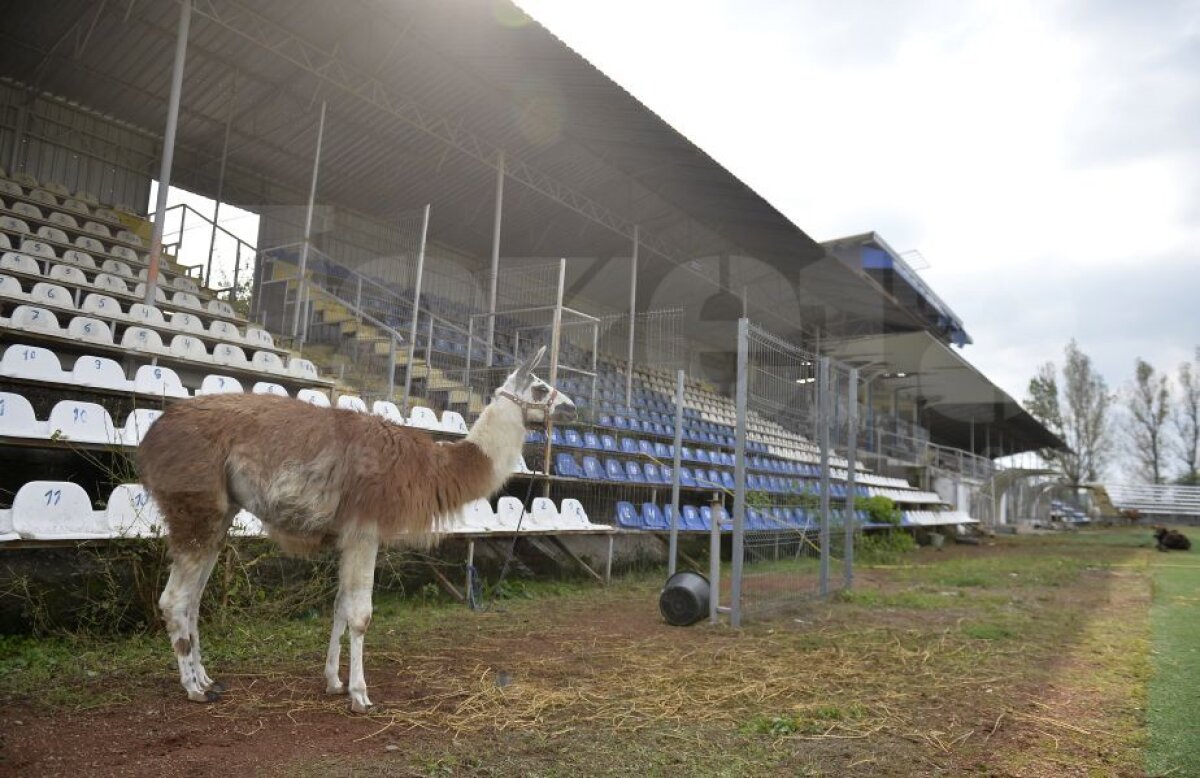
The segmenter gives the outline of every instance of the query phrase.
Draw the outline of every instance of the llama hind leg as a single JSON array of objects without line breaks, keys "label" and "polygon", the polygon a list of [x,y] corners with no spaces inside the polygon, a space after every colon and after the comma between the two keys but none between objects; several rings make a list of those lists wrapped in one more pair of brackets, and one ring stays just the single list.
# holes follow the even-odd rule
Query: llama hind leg
[{"label": "llama hind leg", "polygon": [[191,600],[188,617],[189,621],[188,629],[191,652],[190,658],[198,681],[205,691],[211,691],[219,694],[225,691],[224,685],[213,680],[204,669],[202,662],[198,621],[199,611],[203,593],[220,552],[210,555],[200,580],[196,594]]},{"label": "llama hind leg", "polygon": [[[340,603],[339,613],[343,615],[350,634],[349,692],[351,699],[351,711],[358,713],[367,713],[373,707],[368,697],[363,665],[363,649],[364,637],[371,620],[373,576],[379,541],[373,536],[360,536],[346,540],[343,544],[339,575]],[[335,615],[335,634],[338,628]]]},{"label": "llama hind leg", "polygon": [[346,687],[340,679],[341,640],[347,626],[345,611],[346,598],[343,593],[343,589],[340,584],[335,601],[333,623],[324,672],[326,683],[326,693],[334,695],[346,694]]},{"label": "llama hind leg", "polygon": [[159,607],[164,619],[179,668],[181,684],[190,700],[200,702],[212,702],[219,698],[219,694],[207,688],[211,681],[200,666],[198,645],[194,645],[192,637],[195,633],[191,614],[198,605],[204,583],[218,553],[216,547],[202,552],[180,552],[175,554],[168,582],[159,600]]}]

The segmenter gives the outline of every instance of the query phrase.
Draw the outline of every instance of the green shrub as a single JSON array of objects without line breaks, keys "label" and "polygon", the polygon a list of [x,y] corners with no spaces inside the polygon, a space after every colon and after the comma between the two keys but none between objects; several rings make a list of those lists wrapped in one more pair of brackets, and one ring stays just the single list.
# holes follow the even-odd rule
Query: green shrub
[{"label": "green shrub", "polygon": [[918,546],[914,537],[908,532],[901,530],[884,530],[886,531],[864,533],[860,538],[855,553],[856,559],[864,563],[889,564],[898,561],[902,555],[916,550]]},{"label": "green shrub", "polygon": [[860,501],[855,502],[856,508],[861,508],[867,511],[872,523],[887,524],[894,526],[900,526],[902,522],[902,513],[893,500],[885,496],[874,496]]}]

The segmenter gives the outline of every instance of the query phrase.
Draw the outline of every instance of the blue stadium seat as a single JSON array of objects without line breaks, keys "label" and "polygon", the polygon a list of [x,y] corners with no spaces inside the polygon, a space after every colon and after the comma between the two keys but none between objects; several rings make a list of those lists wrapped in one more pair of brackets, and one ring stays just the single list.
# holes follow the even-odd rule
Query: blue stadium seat
[{"label": "blue stadium seat", "polygon": [[607,414],[601,414],[598,418],[598,425],[606,427],[613,427],[614,423],[611,416]]},{"label": "blue stadium seat", "polygon": [[643,430],[643,426],[637,419],[633,418],[627,419],[628,428],[630,431],[639,432]]},{"label": "blue stadium seat", "polygon": [[613,435],[605,434],[600,437],[602,450],[609,452],[615,452],[619,451],[618,445]]},{"label": "blue stadium seat", "polygon": [[708,451],[706,449],[698,448],[694,452],[694,461],[706,464],[711,464],[713,463]]},{"label": "blue stadium seat", "polygon": [[679,472],[680,474],[680,486],[686,488],[693,488],[697,485],[696,480],[690,468],[681,465]]},{"label": "blue stadium seat", "polygon": [[556,427],[551,430],[551,434],[550,436],[553,447],[557,448],[563,446],[563,438],[562,431]]},{"label": "blue stadium seat", "polygon": [[629,420],[623,416],[617,415],[612,418],[613,426],[620,430],[630,430],[630,425]]},{"label": "blue stadium seat", "polygon": [[624,463],[625,471],[626,481],[633,483],[645,483],[646,479],[639,464],[633,461],[629,461]]},{"label": "blue stadium seat", "polygon": [[583,477],[595,480],[604,480],[606,477],[605,472],[603,467],[597,458],[589,455],[590,456],[584,456],[582,461]]},{"label": "blue stadium seat", "polygon": [[637,441],[639,452],[643,455],[651,458],[655,457],[655,447],[653,443],[646,439],[640,439]]},{"label": "blue stadium seat", "polygon": [[666,478],[665,480],[658,465],[652,462],[646,462],[642,467],[645,479],[648,483],[661,484],[670,482]]},{"label": "blue stadium seat", "polygon": [[583,472],[579,465],[575,460],[573,456],[567,453],[561,452],[556,454],[555,459],[555,475],[576,478],[583,478]]},{"label": "blue stadium seat", "polygon": [[638,440],[634,438],[627,437],[623,437],[619,439],[621,453],[632,455],[637,455],[639,451]]},{"label": "blue stadium seat", "polygon": [[699,510],[694,505],[682,505],[681,512],[682,526],[689,531],[700,531],[708,529],[700,514]]},{"label": "blue stadium seat", "polygon": [[681,462],[695,462],[696,461],[694,452],[689,446],[681,446],[680,450]]},{"label": "blue stadium seat", "polygon": [[625,482],[626,480],[624,468],[621,461],[610,458],[605,460],[605,472],[607,480],[618,482]]},{"label": "blue stadium seat", "polygon": [[644,525],[647,529],[656,530],[665,530],[670,528],[661,510],[656,504],[647,502],[642,505],[642,516]]},{"label": "blue stadium seat", "polygon": [[[671,527],[672,518],[675,514],[673,506],[669,504],[663,506],[662,511],[668,529]],[[676,521],[676,526],[679,531],[687,531],[682,517],[681,515]]]},{"label": "blue stadium seat", "polygon": [[543,433],[537,430],[527,430],[525,438],[525,442],[529,444],[540,444],[545,442],[545,437]]},{"label": "blue stadium seat", "polygon": [[616,504],[616,521],[619,527],[630,529],[642,529],[642,524],[641,517],[636,508],[629,502],[621,501]]},{"label": "blue stadium seat", "polygon": [[733,476],[731,472],[727,470],[718,471],[721,484],[725,489],[733,490],[735,488],[735,484]]},{"label": "blue stadium seat", "polygon": [[762,491],[763,489],[762,481],[759,475],[752,473],[748,473],[746,476],[746,485],[748,489],[755,491]]},{"label": "blue stadium seat", "polygon": [[569,447],[582,448],[584,444],[583,438],[579,432],[573,428],[567,428],[563,430],[563,445]]},{"label": "blue stadium seat", "polygon": [[583,444],[585,448],[596,450],[602,450],[602,445],[600,439],[595,432],[589,431],[584,433],[583,438]]},{"label": "blue stadium seat", "polygon": [[673,446],[667,444],[662,442],[654,442],[654,456],[659,459],[665,461],[669,459],[673,459],[674,453]]}]

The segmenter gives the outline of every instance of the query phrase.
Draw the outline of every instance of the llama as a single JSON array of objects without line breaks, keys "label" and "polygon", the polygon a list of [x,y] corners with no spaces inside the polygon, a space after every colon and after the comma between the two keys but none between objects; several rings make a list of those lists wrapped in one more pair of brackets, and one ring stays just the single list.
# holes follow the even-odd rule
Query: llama
[{"label": "llama", "polygon": [[172,564],[169,578],[159,603],[189,701],[216,702],[225,688],[209,677],[201,662],[198,616],[200,599],[230,525],[241,508],[259,517],[268,535],[287,551],[304,554],[332,544],[340,550],[339,584],[324,674],[328,694],[348,692],[340,677],[341,641],[348,627],[350,637],[349,692],[353,712],[364,713],[371,709],[362,664],[363,639],[372,616],[372,588],[377,549],[382,544],[425,548],[436,541],[440,527],[465,503],[493,495],[509,478],[520,457],[527,424],[574,419],[574,403],[532,374],[545,352],[544,347],[512,372],[461,442],[437,443],[426,433],[353,411],[317,408],[298,400],[270,395],[211,395],[174,403],[149,430],[138,452],[141,478],[163,512]]}]

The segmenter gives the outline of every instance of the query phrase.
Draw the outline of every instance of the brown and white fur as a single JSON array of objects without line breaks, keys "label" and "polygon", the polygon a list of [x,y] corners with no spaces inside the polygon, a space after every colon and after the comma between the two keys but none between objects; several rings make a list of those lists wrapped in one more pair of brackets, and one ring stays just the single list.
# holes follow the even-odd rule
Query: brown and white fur
[{"label": "brown and white fur", "polygon": [[362,662],[363,639],[372,615],[371,595],[377,549],[381,544],[427,546],[436,540],[440,524],[468,502],[493,495],[510,477],[521,453],[527,423],[573,419],[574,403],[532,374],[544,353],[544,347],[510,375],[462,442],[436,443],[427,433],[347,410],[321,409],[295,399],[249,394],[204,396],[176,403],[150,428],[138,452],[140,475],[164,516],[172,562],[170,576],[159,603],[178,663],[181,682],[191,701],[213,702],[224,688],[208,676],[201,662],[198,615],[201,596],[231,523],[241,508],[257,515],[269,535],[288,551],[308,552],[331,544],[340,549],[339,585],[325,669],[326,689],[333,695],[347,692],[339,676],[341,637],[348,627],[350,634],[349,691],[352,711],[365,712],[370,708]]}]

